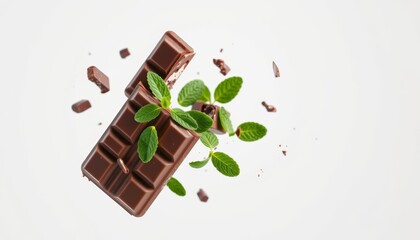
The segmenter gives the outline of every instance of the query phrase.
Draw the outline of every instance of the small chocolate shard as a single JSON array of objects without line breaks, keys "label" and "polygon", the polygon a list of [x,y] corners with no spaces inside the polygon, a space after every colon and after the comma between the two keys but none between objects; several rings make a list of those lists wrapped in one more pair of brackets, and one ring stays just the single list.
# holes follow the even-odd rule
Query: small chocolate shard
[{"label": "small chocolate shard", "polygon": [[99,122],[98,125],[101,126],[102,124],[102,122]]},{"label": "small chocolate shard", "polygon": [[94,66],[90,66],[87,70],[87,76],[89,80],[93,82],[101,89],[101,93],[105,93],[109,91],[110,89],[109,82],[109,78],[101,71],[96,67]]},{"label": "small chocolate shard", "polygon": [[220,74],[221,72],[224,76],[225,75],[231,70],[222,59],[213,59],[213,63],[220,69]]},{"label": "small chocolate shard", "polygon": [[287,152],[286,150],[282,150],[283,155],[286,156]]},{"label": "small chocolate shard", "polygon": [[129,48],[125,48],[121,50],[120,51],[120,55],[122,59],[123,57],[123,59],[129,56],[130,54],[129,50],[127,49]]},{"label": "small chocolate shard", "polygon": [[280,77],[280,72],[278,67],[274,61],[273,60],[272,66],[273,64],[273,69],[274,75],[276,78]]},{"label": "small chocolate shard", "polygon": [[275,112],[277,111],[275,107],[272,105],[267,104],[265,101],[262,101],[262,105],[266,108],[267,112]]},{"label": "small chocolate shard", "polygon": [[222,47],[220,50],[220,53],[222,53],[224,49]]},{"label": "small chocolate shard", "polygon": [[197,191],[197,195],[200,200],[200,201],[205,202],[207,202],[209,198],[207,194],[205,193],[203,189],[200,188],[198,192]]},{"label": "small chocolate shard", "polygon": [[81,100],[77,102],[72,105],[72,110],[77,113],[80,113],[90,108],[91,106],[90,102],[88,101],[90,100],[86,100],[84,99],[82,100]]}]

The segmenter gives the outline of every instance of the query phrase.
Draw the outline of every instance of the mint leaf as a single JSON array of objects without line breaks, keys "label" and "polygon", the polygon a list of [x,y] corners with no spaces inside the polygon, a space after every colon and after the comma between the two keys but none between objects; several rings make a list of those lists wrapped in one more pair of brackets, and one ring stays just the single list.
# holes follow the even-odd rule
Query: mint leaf
[{"label": "mint leaf", "polygon": [[236,134],[237,135],[239,139],[249,142],[258,140],[265,136],[267,131],[267,129],[262,125],[258,123],[254,122],[247,122],[240,124],[237,129]]},{"label": "mint leaf", "polygon": [[180,90],[178,97],[178,103],[182,106],[186,107],[194,104],[200,97],[205,87],[204,82],[200,80],[193,80],[189,82]]},{"label": "mint leaf", "polygon": [[211,118],[206,114],[200,111],[195,110],[191,110],[187,112],[197,123],[197,129],[194,130],[198,133],[199,133],[203,132],[207,130],[212,126],[213,122],[212,118]]},{"label": "mint leaf", "polygon": [[201,133],[200,140],[205,146],[211,149],[215,148],[219,143],[218,139],[214,133],[209,131],[208,131]]},{"label": "mint leaf", "polygon": [[199,99],[197,100],[200,100],[204,102],[211,102],[211,94],[209,88],[207,86],[203,86],[205,87]]},{"label": "mint leaf", "polygon": [[215,90],[214,95],[215,100],[221,103],[226,103],[231,101],[238,93],[241,87],[243,82],[241,77],[231,77],[224,80],[217,86]]},{"label": "mint leaf", "polygon": [[168,109],[171,103],[170,100],[171,99],[166,96],[164,96],[163,98],[162,96],[161,102],[161,106],[166,109]]},{"label": "mint leaf", "polygon": [[226,154],[222,152],[214,152],[212,155],[212,162],[216,169],[224,175],[227,176],[231,177],[238,176],[240,172],[239,166],[238,165],[231,157]]},{"label": "mint leaf", "polygon": [[167,183],[167,185],[171,191],[180,196],[184,196],[186,195],[186,191],[182,184],[175,178],[173,177],[171,177]]},{"label": "mint leaf", "polygon": [[157,99],[161,101],[163,97],[168,97],[170,101],[171,97],[168,86],[166,84],[162,78],[157,74],[153,72],[148,72],[147,75],[147,79],[149,86],[149,87],[153,94]]},{"label": "mint leaf", "polygon": [[219,110],[219,119],[222,126],[225,131],[231,136],[235,133],[234,132],[231,120],[230,119],[229,114],[224,107],[221,107]]},{"label": "mint leaf", "polygon": [[134,117],[137,122],[141,123],[148,122],[156,118],[160,114],[161,110],[161,109],[158,105],[154,104],[147,104],[138,110]]},{"label": "mint leaf", "polygon": [[209,162],[210,158],[209,156],[207,159],[200,161],[198,161],[190,162],[189,165],[194,168],[201,168],[203,167]]},{"label": "mint leaf", "polygon": [[189,115],[189,114],[178,108],[175,108],[171,110],[171,118],[176,122],[183,127],[187,129],[193,130],[197,129],[198,126],[197,123],[194,118]]},{"label": "mint leaf", "polygon": [[158,143],[158,137],[157,132],[154,126],[150,126],[145,129],[144,129],[139,138],[138,143],[138,154],[141,161],[145,163],[149,162],[153,157],[157,149]]}]

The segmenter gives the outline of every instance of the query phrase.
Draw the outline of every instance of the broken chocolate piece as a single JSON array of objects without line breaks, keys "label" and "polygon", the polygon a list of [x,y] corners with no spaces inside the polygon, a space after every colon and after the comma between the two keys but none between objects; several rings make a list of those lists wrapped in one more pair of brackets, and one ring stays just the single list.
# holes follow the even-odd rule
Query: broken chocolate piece
[{"label": "broken chocolate piece", "polygon": [[120,55],[122,59],[123,57],[123,59],[130,55],[130,53],[128,49],[129,48],[125,48],[121,50],[120,51]]},{"label": "broken chocolate piece", "polygon": [[229,66],[227,66],[225,62],[221,59],[213,59],[213,63],[220,69],[220,73],[221,73],[225,76],[230,70]]},{"label": "broken chocolate piece", "polygon": [[206,114],[213,119],[213,124],[210,129],[213,132],[217,134],[222,134],[226,133],[221,124],[219,117],[219,111],[220,107],[218,106],[202,102],[203,101],[198,101],[192,106],[192,110],[195,110],[200,111]]},{"label": "broken chocolate piece", "polygon": [[220,53],[222,53],[224,49],[222,47],[220,50]]},{"label": "broken chocolate piece", "polygon": [[109,78],[101,71],[96,67],[94,66],[90,66],[87,70],[87,75],[89,80],[93,82],[101,89],[101,93],[105,93],[109,91],[110,87],[109,82]]},{"label": "broken chocolate piece", "polygon": [[143,85],[151,93],[148,85],[146,76],[148,71],[153,71],[162,77],[170,88],[173,86],[179,76],[192,59],[195,54],[192,48],[174,32],[168,31],[163,36],[155,48],[140,68],[125,90],[125,94],[127,97],[131,94],[138,84]]},{"label": "broken chocolate piece", "polygon": [[273,69],[274,75],[276,78],[280,77],[280,72],[278,67],[274,61],[273,60],[272,66],[273,64]]},{"label": "broken chocolate piece", "polygon": [[283,155],[286,156],[287,152],[286,150],[282,150]]},{"label": "broken chocolate piece", "polygon": [[197,195],[200,200],[200,201],[205,202],[207,202],[209,198],[207,194],[205,193],[203,189],[200,188],[198,192],[197,191]]},{"label": "broken chocolate piece", "polygon": [[267,104],[264,100],[262,103],[262,104],[266,109],[268,112],[276,112],[276,108],[272,105]]},{"label": "broken chocolate piece", "polygon": [[89,101],[90,100],[81,100],[77,102],[72,105],[72,110],[77,113],[80,113],[90,108],[91,106],[91,105]]}]

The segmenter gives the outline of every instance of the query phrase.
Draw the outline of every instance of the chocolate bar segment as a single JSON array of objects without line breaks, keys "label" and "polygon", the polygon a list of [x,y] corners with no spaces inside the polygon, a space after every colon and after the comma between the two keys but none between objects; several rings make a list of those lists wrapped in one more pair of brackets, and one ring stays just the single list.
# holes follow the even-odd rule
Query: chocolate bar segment
[{"label": "chocolate bar segment", "polygon": [[[140,107],[150,103],[158,103],[143,86],[139,85],[134,91],[105,132],[82,165],[82,173],[131,214],[135,216],[142,216],[163,188],[168,180],[185,158],[198,140],[200,136],[192,131],[184,129],[172,120],[168,111],[164,109],[157,118],[149,123],[138,123],[134,121],[134,115]],[[143,129],[151,125],[156,126],[159,138],[158,150],[152,160],[148,163],[144,163],[139,159],[137,151],[137,141]]]},{"label": "chocolate bar segment", "polygon": [[149,90],[146,75],[148,71],[152,71],[160,75],[166,82],[171,89],[172,87],[179,76],[188,64],[195,54],[192,48],[176,34],[172,31],[168,31],[163,36],[144,64],[140,68],[125,90],[126,97],[129,97],[138,84],[142,84],[145,88]]},{"label": "chocolate bar segment", "polygon": [[109,79],[105,74],[96,67],[94,66],[90,66],[87,70],[87,76],[89,80],[93,82],[100,88],[101,92],[101,93],[105,93],[109,91],[110,90]]}]

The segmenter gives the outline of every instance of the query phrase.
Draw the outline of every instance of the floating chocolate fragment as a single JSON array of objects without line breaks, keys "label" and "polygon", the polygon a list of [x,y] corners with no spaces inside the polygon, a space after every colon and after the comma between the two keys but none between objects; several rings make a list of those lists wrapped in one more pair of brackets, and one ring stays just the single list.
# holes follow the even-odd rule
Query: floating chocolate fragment
[{"label": "floating chocolate fragment", "polygon": [[121,50],[120,51],[120,55],[122,59],[123,57],[123,59],[130,55],[130,53],[128,49],[129,48],[125,48]]},{"label": "floating chocolate fragment", "polygon": [[219,111],[220,107],[218,106],[202,102],[203,101],[198,101],[192,106],[192,110],[195,110],[200,111],[206,114],[213,119],[213,124],[210,129],[213,132],[217,134],[222,134],[226,133],[221,124],[219,117]]},{"label": "floating chocolate fragment", "polygon": [[226,75],[230,70],[229,66],[227,66],[225,62],[221,59],[213,59],[213,63],[220,69],[220,73],[223,73],[221,74]]},{"label": "floating chocolate fragment", "polygon": [[276,78],[280,77],[280,72],[278,67],[274,61],[273,60],[272,66],[273,64],[273,69],[274,75]]},{"label": "floating chocolate fragment", "polygon": [[[157,99],[153,97],[143,84],[136,85],[146,79],[140,79],[135,85],[132,81],[127,88],[130,94],[128,99],[96,145],[94,147],[82,165],[82,171],[85,176],[122,207],[131,214],[135,216],[142,216],[146,211],[182,162],[199,139],[199,135],[194,132],[181,127],[171,119],[170,114],[167,110],[163,110],[157,118],[148,123],[136,123],[133,116],[141,107],[151,103],[158,104]],[[157,151],[150,162],[144,163],[139,159],[137,149],[137,142],[142,131],[150,125],[155,126],[158,133],[159,142]],[[177,58],[168,72],[175,72],[177,66],[181,63],[185,63],[185,58]],[[172,51],[160,43],[154,52],[160,52],[164,55],[166,50],[170,52]],[[158,58],[164,62],[157,61],[156,65],[164,65],[165,61],[173,60]],[[164,78],[166,82],[172,76],[168,75]],[[189,57],[193,56],[195,52],[189,52]],[[136,88],[131,89],[132,85]],[[167,56],[175,56],[170,54]]]},{"label": "floating chocolate fragment", "polygon": [[220,53],[222,53],[224,49],[222,47],[220,50]]},{"label": "floating chocolate fragment", "polygon": [[276,112],[276,108],[272,105],[267,104],[265,101],[262,101],[262,105],[265,107],[268,112]]},{"label": "floating chocolate fragment", "polygon": [[149,90],[146,75],[148,71],[152,71],[160,75],[171,89],[178,77],[189,63],[195,54],[192,48],[174,32],[168,31],[163,36],[155,48],[140,68],[125,90],[125,95],[128,97],[139,83]]},{"label": "floating chocolate fragment", "polygon": [[286,150],[282,150],[283,155],[286,156],[287,152]]},{"label": "floating chocolate fragment", "polygon": [[90,108],[91,106],[91,105],[89,101],[90,100],[81,100],[77,102],[72,105],[72,110],[77,113],[80,113]]},{"label": "floating chocolate fragment", "polygon": [[109,79],[105,74],[96,67],[94,66],[90,66],[87,70],[87,75],[89,80],[93,82],[101,89],[101,93],[105,93],[109,91],[110,90]]},{"label": "floating chocolate fragment", "polygon": [[205,193],[203,189],[200,188],[198,192],[197,191],[197,195],[200,200],[200,201],[205,202],[207,202],[209,198],[207,194]]}]

